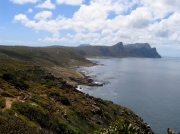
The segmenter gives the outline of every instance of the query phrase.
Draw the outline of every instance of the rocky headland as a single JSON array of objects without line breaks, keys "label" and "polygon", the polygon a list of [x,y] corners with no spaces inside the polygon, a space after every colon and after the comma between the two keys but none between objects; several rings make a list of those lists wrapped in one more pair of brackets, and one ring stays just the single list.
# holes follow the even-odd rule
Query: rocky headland
[{"label": "rocky headland", "polygon": [[161,58],[161,57],[156,50],[156,48],[151,48],[151,46],[147,43],[139,43],[123,45],[123,43],[121,42],[118,43],[112,46],[98,46],[86,45],[82,45],[72,48],[75,50],[80,54],[86,57],[114,57],[118,58],[129,57],[134,57],[151,58]]}]

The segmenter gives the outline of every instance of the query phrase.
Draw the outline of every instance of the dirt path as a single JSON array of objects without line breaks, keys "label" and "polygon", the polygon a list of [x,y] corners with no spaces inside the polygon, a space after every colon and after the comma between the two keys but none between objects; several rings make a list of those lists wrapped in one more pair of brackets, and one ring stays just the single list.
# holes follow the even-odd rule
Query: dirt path
[{"label": "dirt path", "polygon": [[12,107],[11,106],[13,102],[19,100],[17,98],[5,97],[6,101],[6,105],[4,109],[8,109]]}]

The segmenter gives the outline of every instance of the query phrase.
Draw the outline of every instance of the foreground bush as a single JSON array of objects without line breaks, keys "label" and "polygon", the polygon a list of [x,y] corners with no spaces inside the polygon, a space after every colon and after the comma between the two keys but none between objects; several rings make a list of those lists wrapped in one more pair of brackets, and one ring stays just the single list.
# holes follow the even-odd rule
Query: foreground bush
[{"label": "foreground bush", "polygon": [[0,98],[0,109],[4,108],[6,106],[5,99],[1,97]]},{"label": "foreground bush", "polygon": [[[167,132],[169,134],[177,134],[173,131],[175,130],[173,130],[169,128],[168,127]],[[180,134],[180,132],[178,133],[179,134]]]},{"label": "foreground bush", "polygon": [[42,128],[49,130],[55,133],[72,134],[79,134],[81,133],[79,129],[76,128],[66,124],[65,122],[56,117],[52,114],[47,111],[41,107],[37,106],[32,103],[22,102],[14,102],[12,105],[12,109],[13,109],[21,114],[25,116],[31,121],[38,123]]},{"label": "foreground bush", "polygon": [[24,90],[29,88],[29,85],[20,77],[21,78],[16,77],[18,76],[12,73],[4,73],[2,77],[3,79],[7,81],[16,88],[19,89],[23,89]]},{"label": "foreground bush", "polygon": [[0,134],[50,134],[52,133],[43,130],[39,130],[35,127],[33,127],[29,125],[24,121],[23,121],[17,117],[16,117],[13,115],[7,115],[6,113],[6,115],[2,113],[0,113]]},{"label": "foreground bush", "polygon": [[55,99],[57,101],[59,101],[64,105],[70,106],[71,104],[67,97],[63,96],[58,93],[54,92],[51,92],[49,95],[49,97],[51,97]]},{"label": "foreground bush", "polygon": [[135,127],[131,124],[126,123],[124,120],[121,120],[113,124],[108,128],[106,129],[102,129],[98,131],[95,131],[94,134],[153,134],[153,132],[148,132],[140,130],[138,127]]}]

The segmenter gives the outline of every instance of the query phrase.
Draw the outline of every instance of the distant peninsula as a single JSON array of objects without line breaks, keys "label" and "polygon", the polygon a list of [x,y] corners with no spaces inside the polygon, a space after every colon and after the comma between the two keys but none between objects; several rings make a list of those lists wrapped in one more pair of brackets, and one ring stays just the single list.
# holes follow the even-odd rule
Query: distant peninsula
[{"label": "distant peninsula", "polygon": [[135,57],[152,58],[161,58],[161,57],[156,50],[156,48],[151,48],[151,46],[147,43],[138,43],[125,45],[124,46],[122,42],[120,42],[112,46],[94,46],[87,44],[84,45],[84,44],[74,48],[78,53],[86,57],[114,57],[118,58],[129,57]]}]

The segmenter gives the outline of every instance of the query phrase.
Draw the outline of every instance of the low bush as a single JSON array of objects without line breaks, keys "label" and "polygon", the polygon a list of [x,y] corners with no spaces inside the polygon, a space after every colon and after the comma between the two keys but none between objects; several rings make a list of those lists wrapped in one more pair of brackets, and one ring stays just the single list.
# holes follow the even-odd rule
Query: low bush
[{"label": "low bush", "polygon": [[69,100],[66,96],[63,96],[56,92],[51,92],[49,95],[49,97],[51,97],[55,99],[55,101],[59,101],[60,102],[64,105],[70,106],[71,104]]},{"label": "low bush", "polygon": [[25,90],[29,88],[29,85],[21,78],[23,77],[19,78],[14,74],[12,73],[4,73],[2,76],[2,78],[15,87],[15,88]]},{"label": "low bush", "polygon": [[12,106],[12,110],[13,109],[21,114],[25,116],[31,121],[33,121],[37,123],[43,128],[51,131],[55,133],[72,134],[81,134],[81,132],[80,130],[76,128],[66,124],[65,122],[58,118],[53,115],[54,114],[49,113],[44,109],[38,106],[35,106],[29,103],[25,102],[13,102]]},{"label": "low bush", "polygon": [[5,115],[1,113],[0,114],[0,134],[52,134],[52,133],[42,130],[38,130],[37,128],[30,126],[25,122],[20,119],[19,118],[12,115]]},{"label": "low bush", "polygon": [[109,128],[105,129],[102,129],[98,131],[95,131],[94,134],[103,134],[101,133],[106,134],[154,134],[154,133],[150,131],[148,132],[149,131],[144,131],[142,130],[138,127],[134,127],[131,123],[127,123],[127,122],[123,120],[120,120],[110,125]]},{"label": "low bush", "polygon": [[5,109],[3,113],[5,114],[3,115],[15,115],[15,111],[14,111],[11,109]]},{"label": "low bush", "polygon": [[4,90],[14,89],[14,86],[7,84],[9,83],[1,78],[0,79],[0,88],[2,88]]},{"label": "low bush", "polygon": [[5,98],[0,97],[0,109],[4,108],[6,105]]},{"label": "low bush", "polygon": [[7,91],[8,93],[13,95],[14,96],[18,96],[19,94],[18,90],[14,89],[11,89]]},{"label": "low bush", "polygon": [[10,97],[14,98],[15,96],[12,94],[6,91],[4,91],[0,93],[2,95],[0,96],[6,97]]},{"label": "low bush", "polygon": [[47,108],[48,107],[48,103],[47,100],[46,100],[43,98],[37,95],[33,95],[31,98],[31,102],[32,101],[43,107]]},{"label": "low bush", "polygon": [[62,98],[60,100],[63,105],[65,105],[70,106],[71,104],[71,103],[67,97],[63,96],[59,97]]}]

